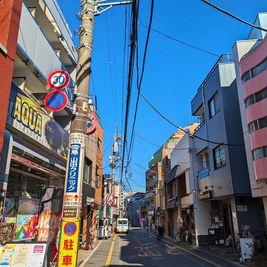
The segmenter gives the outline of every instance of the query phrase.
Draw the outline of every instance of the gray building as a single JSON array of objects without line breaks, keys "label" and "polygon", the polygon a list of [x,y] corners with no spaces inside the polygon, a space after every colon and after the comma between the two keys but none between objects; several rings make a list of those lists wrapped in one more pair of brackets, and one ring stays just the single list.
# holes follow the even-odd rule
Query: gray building
[{"label": "gray building", "polygon": [[[257,218],[261,215],[260,206],[257,199],[252,199],[244,144],[237,90],[235,67],[234,63],[230,55],[222,55],[211,70],[199,88],[197,93],[191,102],[192,114],[199,117],[200,121],[200,125],[195,131],[193,140],[194,170],[197,181],[198,198],[204,203],[195,210],[195,215],[201,223],[196,230],[199,244],[207,243],[208,239],[208,234],[214,233],[215,237],[209,239],[216,243],[223,244],[228,236],[232,236],[236,240],[238,232],[241,232],[241,225],[249,225],[254,232],[262,230],[263,226],[260,220],[253,220],[253,218]],[[214,229],[210,231],[207,229]]]}]

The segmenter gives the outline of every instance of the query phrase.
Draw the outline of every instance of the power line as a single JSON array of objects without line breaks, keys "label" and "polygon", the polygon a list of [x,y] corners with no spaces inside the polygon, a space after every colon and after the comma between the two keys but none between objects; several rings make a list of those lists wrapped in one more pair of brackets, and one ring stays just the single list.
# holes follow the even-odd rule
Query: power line
[{"label": "power line", "polygon": [[[162,144],[161,146],[151,142],[143,137],[136,133],[135,134],[135,135],[144,141],[150,144],[159,148],[162,148],[163,146]],[[178,150],[187,150],[190,148],[167,148],[169,147],[165,148],[165,149]]]},{"label": "power line", "polygon": [[267,29],[261,27],[254,24],[248,22],[229,12],[225,10],[206,0],[200,0],[203,2],[209,5],[223,13],[243,23],[244,24],[248,25],[254,28],[267,32]]},{"label": "power line", "polygon": [[[151,0],[150,16],[149,21],[148,29],[146,39],[145,47],[143,57],[141,74],[139,82],[138,79],[139,73],[138,54],[137,55],[137,62],[136,66],[137,70],[137,89],[138,91],[136,103],[134,117],[132,128],[131,139],[130,148],[130,152],[128,160],[129,163],[130,159],[129,161],[130,156],[132,147],[134,136],[134,130],[135,128],[137,115],[141,89],[144,73],[147,55],[148,46],[150,35],[153,18],[154,4],[154,0]],[[138,34],[137,36],[137,52],[138,50]],[[138,4],[139,6],[139,2],[138,0]]]},{"label": "power line", "polygon": [[126,148],[127,138],[128,123],[129,115],[130,104],[131,94],[132,83],[133,75],[134,62],[136,45],[136,33],[137,17],[136,15],[138,11],[137,10],[136,1],[134,0],[132,4],[132,28],[131,37],[130,52],[130,56],[128,74],[127,92],[126,103],[125,119],[124,126],[124,136],[123,145],[122,160],[122,164],[120,178],[120,184],[122,184],[123,171],[124,167],[125,152]]},{"label": "power line", "polygon": [[[154,28],[151,28],[151,30],[157,33],[162,36],[167,38],[178,43],[189,47],[197,50],[208,54],[216,57],[220,57],[221,56],[217,54],[204,49],[198,47],[194,45],[183,41],[171,36],[164,33]],[[149,27],[144,24],[143,24],[141,19],[139,16],[139,19],[140,23],[143,27],[147,28]]]},{"label": "power line", "polygon": [[236,147],[240,146],[244,146],[244,144],[232,144],[221,142],[212,141],[198,136],[194,134],[192,134],[176,124],[169,119],[158,110],[144,95],[143,95],[141,91],[140,94],[146,103],[161,117],[176,128],[177,128],[182,131],[186,134],[190,136],[188,137],[194,138],[210,143],[218,145],[223,145]]}]

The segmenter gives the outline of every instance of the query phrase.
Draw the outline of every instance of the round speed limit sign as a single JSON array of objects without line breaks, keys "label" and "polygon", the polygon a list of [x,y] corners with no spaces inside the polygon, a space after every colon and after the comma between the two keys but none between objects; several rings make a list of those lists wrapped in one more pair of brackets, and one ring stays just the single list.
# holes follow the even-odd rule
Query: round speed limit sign
[{"label": "round speed limit sign", "polygon": [[61,89],[69,85],[70,79],[69,74],[65,71],[61,70],[57,70],[53,72],[48,76],[48,83],[49,87],[57,90]]}]

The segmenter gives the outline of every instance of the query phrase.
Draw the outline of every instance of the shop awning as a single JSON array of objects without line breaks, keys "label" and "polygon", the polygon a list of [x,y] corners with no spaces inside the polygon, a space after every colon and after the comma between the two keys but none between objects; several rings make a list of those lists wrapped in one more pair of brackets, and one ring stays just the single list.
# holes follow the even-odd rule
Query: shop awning
[{"label": "shop awning", "polygon": [[169,172],[167,176],[166,183],[167,184],[171,182],[177,177],[178,177],[179,173],[178,171],[179,169],[178,170],[179,165],[175,165],[171,171]]},{"label": "shop awning", "polygon": [[13,153],[12,154],[11,159],[24,165],[30,168],[41,171],[48,174],[52,176],[58,177],[62,176],[63,177],[65,176],[61,174],[50,169],[46,168],[45,167],[38,164],[30,160],[24,158]]}]

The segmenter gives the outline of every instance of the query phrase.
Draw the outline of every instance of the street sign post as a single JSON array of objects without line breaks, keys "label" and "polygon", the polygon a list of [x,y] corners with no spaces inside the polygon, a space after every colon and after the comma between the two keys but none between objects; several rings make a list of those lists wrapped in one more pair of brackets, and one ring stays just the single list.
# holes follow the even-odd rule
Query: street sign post
[{"label": "street sign post", "polygon": [[67,87],[70,81],[70,78],[68,73],[62,70],[56,70],[49,74],[48,79],[48,83],[49,87],[54,89],[59,90],[64,88]]},{"label": "street sign post", "polygon": [[65,93],[60,91],[51,91],[53,92],[48,93],[44,100],[44,103],[47,109],[51,111],[60,111],[60,110],[64,109],[67,104],[67,97]]}]

